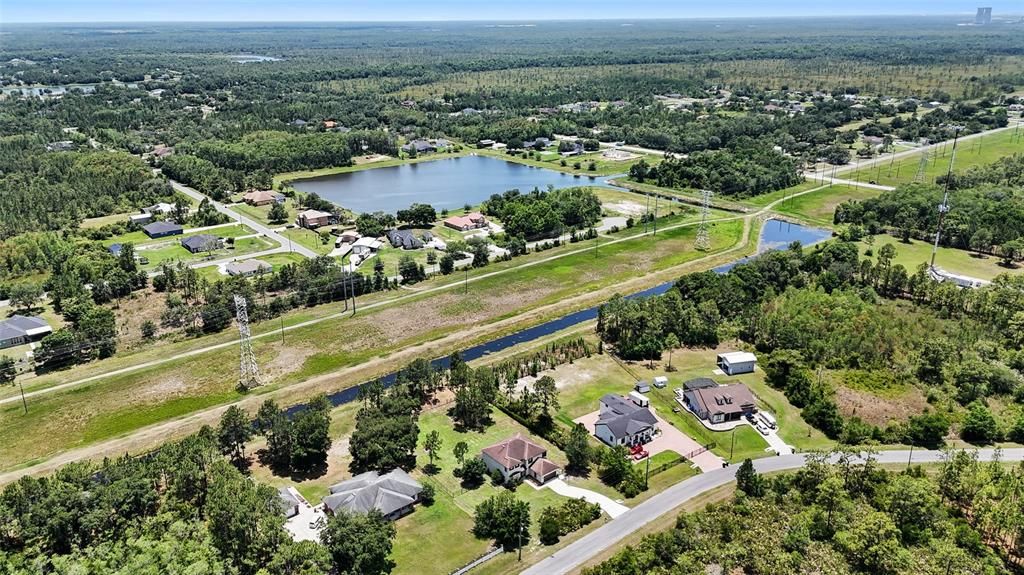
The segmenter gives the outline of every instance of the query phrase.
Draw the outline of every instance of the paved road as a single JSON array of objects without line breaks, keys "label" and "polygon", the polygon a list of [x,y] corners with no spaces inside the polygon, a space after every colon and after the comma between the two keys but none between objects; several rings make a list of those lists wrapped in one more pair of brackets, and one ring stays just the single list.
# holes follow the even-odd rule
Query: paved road
[{"label": "paved road", "polygon": [[[226,215],[233,220],[249,227],[279,244],[279,248],[260,253],[263,255],[292,251],[300,254],[308,258],[314,258],[320,255],[308,248],[293,242],[274,230],[240,213],[221,203],[209,199],[217,211]],[[210,198],[192,188],[173,180],[169,180],[173,188],[199,201]]]},{"label": "paved road", "polygon": [[[677,484],[661,492],[524,571],[521,575],[558,575],[572,572],[603,551],[614,546],[626,537],[661,516],[672,511],[691,499],[734,481],[737,465],[699,475]],[[804,465],[804,455],[788,455],[755,460],[755,468],[761,473],[765,473],[796,469]],[[908,462],[911,451],[884,451],[877,454],[877,462],[885,464],[898,464]],[[939,451],[913,450],[912,463],[934,463],[942,460],[943,452]],[[1003,461],[1024,461],[1024,448],[1004,450],[1002,456]],[[992,460],[994,449],[977,450],[981,460]]]}]

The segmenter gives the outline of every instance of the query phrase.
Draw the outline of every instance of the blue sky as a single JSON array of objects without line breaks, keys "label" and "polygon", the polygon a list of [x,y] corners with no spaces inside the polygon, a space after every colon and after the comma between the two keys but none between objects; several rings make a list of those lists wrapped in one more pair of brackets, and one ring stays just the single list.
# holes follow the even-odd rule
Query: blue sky
[{"label": "blue sky", "polygon": [[994,8],[994,13],[1022,10],[1019,1],[909,0],[602,0],[0,0],[0,23],[29,22],[248,21],[339,21],[585,19],[751,17],[807,15],[886,14],[928,14],[973,13],[979,1]]}]

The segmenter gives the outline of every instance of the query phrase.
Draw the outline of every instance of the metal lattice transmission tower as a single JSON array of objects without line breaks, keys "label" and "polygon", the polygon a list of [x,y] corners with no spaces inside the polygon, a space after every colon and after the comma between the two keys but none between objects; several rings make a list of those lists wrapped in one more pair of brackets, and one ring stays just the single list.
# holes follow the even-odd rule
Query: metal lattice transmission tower
[{"label": "metal lattice transmission tower", "polygon": [[697,232],[695,242],[695,249],[702,251],[707,251],[711,249],[711,244],[707,222],[710,211],[710,200],[713,193],[708,190],[702,190],[702,201],[700,209],[701,215],[701,220]]},{"label": "metal lattice transmission tower", "polygon": [[239,387],[244,390],[252,389],[263,384],[253,349],[247,311],[247,302],[244,297],[236,294],[234,300],[237,312],[237,319],[240,337],[240,368]]},{"label": "metal lattice transmission tower", "polygon": [[926,151],[921,154],[921,158],[918,169],[913,180],[914,183],[923,183],[928,162],[928,157],[929,153]]}]

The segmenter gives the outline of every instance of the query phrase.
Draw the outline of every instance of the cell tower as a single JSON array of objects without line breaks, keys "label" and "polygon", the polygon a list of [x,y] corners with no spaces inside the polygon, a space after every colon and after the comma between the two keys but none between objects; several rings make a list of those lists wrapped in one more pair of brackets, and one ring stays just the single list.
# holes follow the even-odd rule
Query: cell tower
[{"label": "cell tower", "polygon": [[698,228],[695,243],[695,249],[702,251],[707,251],[711,249],[711,245],[707,221],[710,211],[710,200],[713,192],[707,190],[702,190],[702,201],[700,210],[701,214],[701,221]]},{"label": "cell tower", "polygon": [[930,267],[934,269],[935,265],[935,260],[940,241],[944,219],[946,214],[949,210],[949,187],[955,160],[955,155],[960,128],[958,126],[954,131],[954,136],[949,166],[944,187],[944,192],[942,204],[938,208],[939,215],[938,222],[932,254],[931,253]]},{"label": "cell tower", "polygon": [[239,388],[243,390],[253,389],[263,384],[262,380],[253,350],[247,312],[247,302],[244,297],[236,294],[234,300],[237,312],[237,319],[240,336],[240,367]]}]

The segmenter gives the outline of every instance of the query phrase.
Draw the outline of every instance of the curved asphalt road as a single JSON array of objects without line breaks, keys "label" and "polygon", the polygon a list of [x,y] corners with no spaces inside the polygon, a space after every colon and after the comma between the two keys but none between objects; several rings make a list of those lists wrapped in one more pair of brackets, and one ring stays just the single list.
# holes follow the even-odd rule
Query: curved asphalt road
[{"label": "curved asphalt road", "polygon": [[[690,499],[734,481],[738,465],[705,473],[674,485],[640,504],[524,571],[521,575],[556,575],[570,573],[604,550],[614,546],[626,537],[660,516],[669,513]],[[883,464],[904,464],[910,460],[914,463],[933,463],[942,461],[943,451],[916,450],[880,451],[874,455],[876,462]],[[798,454],[754,460],[754,465],[758,472],[765,473],[797,469],[805,464],[805,455]],[[1024,461],[1024,448],[1004,449],[1000,458],[1004,461]],[[979,449],[979,460],[988,461],[993,458],[994,449]]]}]

